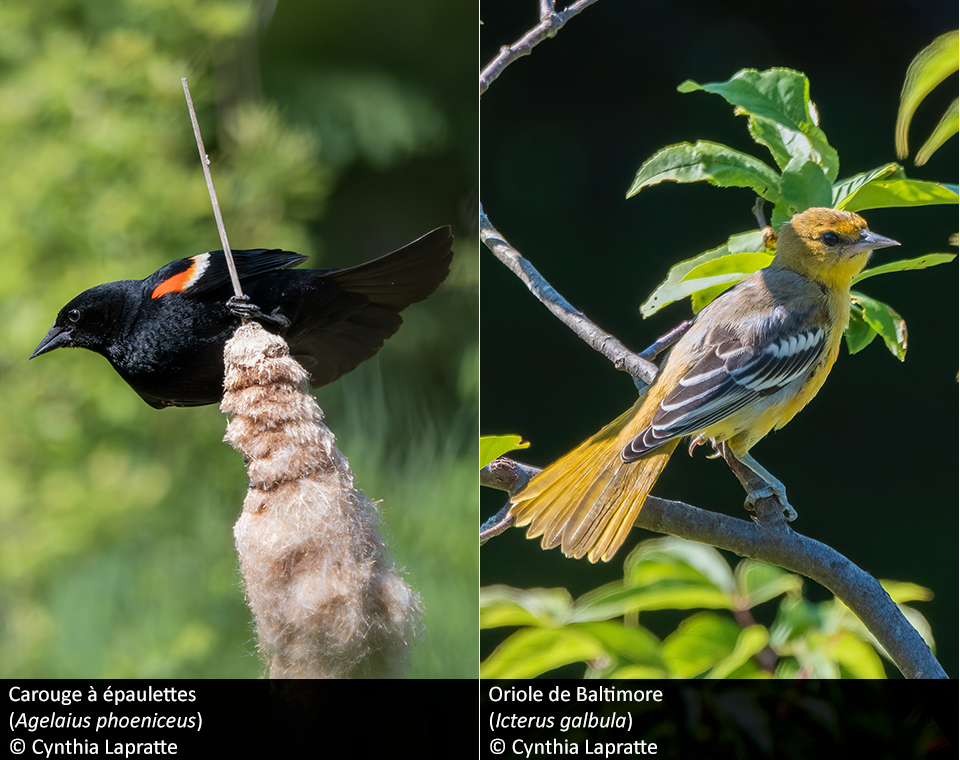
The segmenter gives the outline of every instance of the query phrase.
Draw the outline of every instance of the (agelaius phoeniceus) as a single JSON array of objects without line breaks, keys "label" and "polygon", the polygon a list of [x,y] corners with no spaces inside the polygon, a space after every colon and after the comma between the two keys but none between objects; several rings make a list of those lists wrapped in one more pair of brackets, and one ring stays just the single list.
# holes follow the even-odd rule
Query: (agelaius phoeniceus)
[{"label": "(agelaius phoeniceus)", "polygon": [[[172,262],[143,280],[127,280],[99,285],[80,294],[61,309],[55,323],[30,358],[64,347],[82,347],[105,356],[120,375],[147,403],[156,408],[217,403],[223,398],[223,347],[240,323],[237,309],[227,305],[234,293],[223,251],[214,251]],[[402,309],[429,296],[447,276],[452,255],[450,227],[441,227],[396,251],[366,263],[343,269],[288,270],[308,257],[287,251],[261,249],[232,251],[244,295],[265,315],[264,327],[284,336],[293,354],[310,373],[314,388],[331,382],[372,356],[400,326]]]}]

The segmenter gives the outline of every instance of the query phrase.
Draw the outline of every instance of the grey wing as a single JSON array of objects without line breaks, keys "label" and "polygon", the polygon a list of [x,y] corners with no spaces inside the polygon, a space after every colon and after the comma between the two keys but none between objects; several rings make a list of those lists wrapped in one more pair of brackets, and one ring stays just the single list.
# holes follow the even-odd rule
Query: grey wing
[{"label": "grey wing", "polygon": [[637,436],[622,452],[623,461],[632,461],[672,439],[696,433],[726,418],[755,401],[778,391],[795,381],[806,377],[819,361],[825,349],[826,333],[820,326],[798,324],[781,309],[775,309],[748,341],[743,332],[718,328],[712,331],[706,342],[704,355],[665,396],[649,427]]}]

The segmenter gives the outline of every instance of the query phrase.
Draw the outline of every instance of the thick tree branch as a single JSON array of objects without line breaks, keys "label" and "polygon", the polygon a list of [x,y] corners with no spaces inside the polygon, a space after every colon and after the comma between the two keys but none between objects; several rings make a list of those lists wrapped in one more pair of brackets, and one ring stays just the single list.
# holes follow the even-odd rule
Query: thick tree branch
[{"label": "thick tree branch", "polygon": [[[877,639],[906,678],[947,678],[946,674],[918,632],[909,622],[878,581],[831,547],[795,532],[784,520],[781,505],[774,498],[757,501],[757,519],[749,521],[649,495],[634,526],[706,544],[749,558],[773,564],[812,579],[825,587],[854,612]],[[539,471],[536,467],[501,458],[481,471],[481,485],[514,493]],[[511,526],[512,520],[503,509],[500,523],[510,521],[499,530],[487,530],[493,536]]]}]

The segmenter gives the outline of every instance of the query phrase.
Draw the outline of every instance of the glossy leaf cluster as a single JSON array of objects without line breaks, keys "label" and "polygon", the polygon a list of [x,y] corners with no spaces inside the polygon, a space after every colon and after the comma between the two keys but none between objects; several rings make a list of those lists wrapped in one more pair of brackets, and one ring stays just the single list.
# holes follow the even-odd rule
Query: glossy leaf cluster
[{"label": "glossy leaf cluster", "polygon": [[[747,117],[750,136],[769,151],[776,167],[726,145],[705,141],[666,146],[641,165],[627,194],[628,198],[662,181],[689,182],[703,181],[721,187],[747,187],[773,206],[772,225],[775,230],[797,213],[814,206],[831,207],[857,212],[869,209],[958,203],[958,185],[909,179],[900,165],[891,163],[838,181],[840,159],[820,126],[818,112],[810,96],[810,84],[805,74],[784,67],[761,71],[745,69],[726,82],[701,84],[688,80],[678,87],[683,93],[702,91],[719,95],[735,107],[735,114]],[[760,230],[734,234],[722,245],[677,264],[640,308],[645,318],[672,302],[689,297],[695,313],[749,273],[768,265],[774,255]],[[906,324],[893,308],[855,291],[847,337],[848,350],[856,354],[879,334],[894,355],[903,360],[907,348]],[[955,254],[932,253],[866,270],[855,279],[855,283],[877,274],[923,268],[954,260]]]}]

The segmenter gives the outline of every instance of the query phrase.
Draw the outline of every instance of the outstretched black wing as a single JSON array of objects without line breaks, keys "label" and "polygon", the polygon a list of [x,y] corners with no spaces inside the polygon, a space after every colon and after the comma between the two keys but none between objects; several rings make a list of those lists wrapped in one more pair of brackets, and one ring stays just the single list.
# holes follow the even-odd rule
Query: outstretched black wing
[{"label": "outstretched black wing", "polygon": [[[280,303],[280,312],[292,323],[285,337],[293,352],[310,372],[312,385],[320,386],[331,382],[372,356],[399,327],[402,321],[400,313],[404,308],[429,296],[448,275],[452,254],[452,235],[449,227],[442,227],[391,253],[360,265],[339,270],[298,270],[285,275],[282,292],[276,292],[281,280],[269,276],[259,279],[256,284],[273,289],[272,297],[263,301]],[[259,299],[255,288],[249,294],[255,304]]]}]

